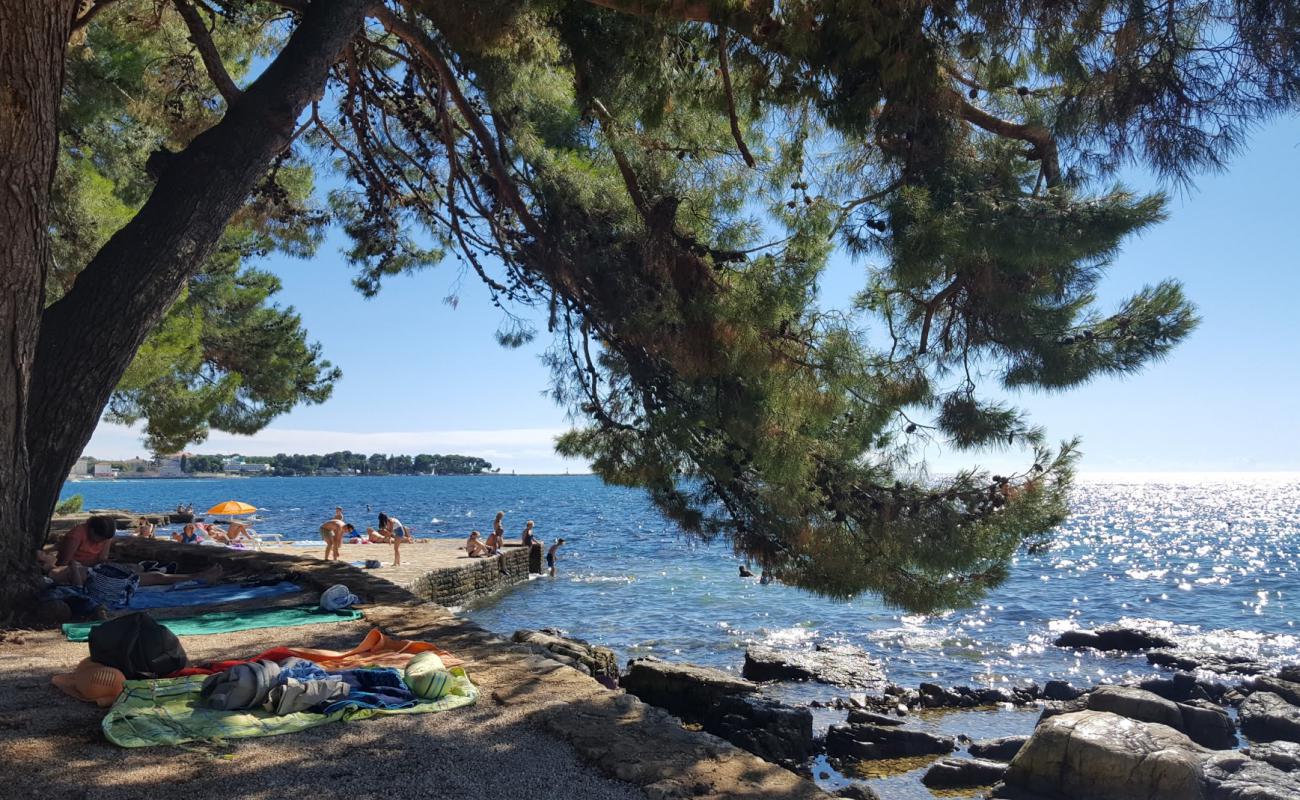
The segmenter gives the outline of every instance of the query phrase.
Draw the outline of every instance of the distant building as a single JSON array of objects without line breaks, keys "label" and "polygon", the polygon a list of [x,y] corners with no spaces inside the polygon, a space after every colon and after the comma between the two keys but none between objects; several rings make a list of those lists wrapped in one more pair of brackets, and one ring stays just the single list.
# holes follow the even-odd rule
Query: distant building
[{"label": "distant building", "polygon": [[108,462],[98,462],[94,464],[92,475],[96,479],[112,479],[117,477],[117,471]]},{"label": "distant building", "polygon": [[67,480],[72,481],[76,481],[85,480],[94,477],[94,469],[95,461],[92,457],[83,456],[76,461],[70,470]]},{"label": "distant building", "polygon": [[270,472],[272,467],[268,464],[262,463],[246,463],[241,456],[235,456],[223,460],[223,472],[227,474],[260,474]]},{"label": "distant building", "polygon": [[183,459],[189,454],[183,453],[160,456],[157,461],[157,469],[159,477],[168,478],[176,478],[187,477],[183,469]]}]

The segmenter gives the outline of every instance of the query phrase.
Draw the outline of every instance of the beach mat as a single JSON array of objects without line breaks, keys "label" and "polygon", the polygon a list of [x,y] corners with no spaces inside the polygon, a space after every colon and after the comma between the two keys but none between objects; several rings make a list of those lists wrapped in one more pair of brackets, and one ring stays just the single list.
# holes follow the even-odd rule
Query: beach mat
[{"label": "beach mat", "polygon": [[364,719],[369,717],[439,712],[470,705],[477,701],[478,690],[469,680],[463,668],[455,667],[450,670],[453,676],[449,694],[435,701],[423,701],[412,707],[401,709],[346,708],[330,714],[302,712],[278,716],[262,710],[227,711],[209,708],[200,704],[200,691],[205,676],[194,676],[147,681],[127,681],[124,690],[102,721],[101,727],[106,737],[117,745],[130,748],[283,735],[334,722]]},{"label": "beach mat", "polygon": [[[218,634],[257,629],[287,627],[316,624],[347,622],[362,618],[362,612],[349,609],[336,612],[323,610],[313,606],[300,606],[287,608],[274,608],[243,611],[229,611],[211,612],[194,616],[159,621],[177,636]],[[69,641],[88,641],[92,629],[104,621],[65,623],[62,628]]]},{"label": "beach mat", "polygon": [[271,585],[244,587],[234,584],[220,584],[190,588],[162,587],[144,587],[137,589],[127,607],[136,610],[212,605],[231,602],[278,597],[302,591],[301,587],[291,581],[282,581]]}]

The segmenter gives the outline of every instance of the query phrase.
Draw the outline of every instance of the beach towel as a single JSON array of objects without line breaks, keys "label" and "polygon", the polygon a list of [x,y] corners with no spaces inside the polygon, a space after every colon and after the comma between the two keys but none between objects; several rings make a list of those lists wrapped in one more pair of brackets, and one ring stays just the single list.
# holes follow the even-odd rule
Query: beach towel
[{"label": "beach towel", "polygon": [[206,708],[200,702],[199,695],[204,679],[201,675],[150,681],[128,681],[124,691],[101,722],[102,731],[109,740],[123,747],[140,747],[181,744],[186,742],[237,739],[288,734],[339,721],[350,721],[379,716],[440,712],[470,705],[477,701],[478,691],[461,667],[451,670],[454,678],[453,692],[435,701],[423,700],[405,708],[343,708],[327,714],[302,711],[278,716],[265,710],[229,711]]},{"label": "beach towel", "polygon": [[302,591],[301,587],[289,581],[282,581],[271,585],[246,587],[235,584],[221,584],[191,588],[168,587],[164,586],[138,588],[128,605],[133,609],[150,609],[222,604],[220,603],[277,597]]},{"label": "beach towel", "polygon": [[[161,623],[177,635],[205,635],[257,629],[353,621],[362,617],[361,612],[349,609],[335,612],[325,611],[313,606],[263,609],[244,611],[230,611],[212,612],[189,617],[165,620]],[[66,623],[61,627],[70,641],[88,641],[91,630],[101,624],[101,620],[92,622]]]},{"label": "beach towel", "polygon": [[281,662],[290,657],[302,658],[311,661],[328,670],[339,670],[370,666],[387,666],[403,668],[420,652],[433,652],[440,656],[445,666],[449,667],[459,665],[462,661],[450,653],[430,643],[413,640],[404,640],[386,636],[378,629],[372,629],[359,645],[348,651],[336,651],[319,649],[276,647],[246,659],[219,661],[193,666],[168,676],[173,677],[209,674],[226,670],[236,665],[254,660],[269,660]]}]

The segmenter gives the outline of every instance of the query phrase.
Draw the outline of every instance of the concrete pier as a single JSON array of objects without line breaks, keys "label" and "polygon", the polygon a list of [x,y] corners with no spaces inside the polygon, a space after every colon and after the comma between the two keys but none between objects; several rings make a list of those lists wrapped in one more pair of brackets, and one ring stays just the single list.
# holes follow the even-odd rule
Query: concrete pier
[{"label": "concrete pier", "polygon": [[[344,544],[340,550],[341,562],[355,564],[369,560],[379,560],[382,566],[369,572],[399,586],[424,600],[432,601],[444,606],[461,606],[470,601],[490,596],[529,579],[529,551],[520,544],[507,543],[503,557],[469,558],[464,552],[462,539],[435,539],[403,544],[400,549],[401,565],[393,566],[394,546],[383,544]],[[262,547],[263,552],[291,553],[295,555],[320,558],[324,552],[324,541],[309,546],[269,545]]]}]

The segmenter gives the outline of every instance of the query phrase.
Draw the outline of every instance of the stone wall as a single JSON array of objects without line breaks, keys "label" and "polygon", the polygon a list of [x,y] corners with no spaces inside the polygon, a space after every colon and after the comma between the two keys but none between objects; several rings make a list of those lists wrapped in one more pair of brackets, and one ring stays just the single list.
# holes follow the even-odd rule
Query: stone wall
[{"label": "stone wall", "polygon": [[463,566],[434,570],[418,577],[404,588],[423,599],[432,601],[444,606],[460,606],[469,601],[485,597],[528,580],[530,560],[528,550],[522,547],[507,547],[502,558],[488,557],[469,561]]}]

